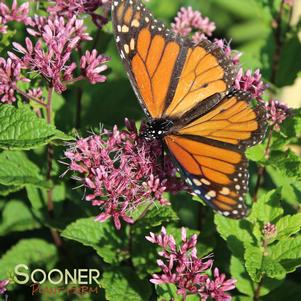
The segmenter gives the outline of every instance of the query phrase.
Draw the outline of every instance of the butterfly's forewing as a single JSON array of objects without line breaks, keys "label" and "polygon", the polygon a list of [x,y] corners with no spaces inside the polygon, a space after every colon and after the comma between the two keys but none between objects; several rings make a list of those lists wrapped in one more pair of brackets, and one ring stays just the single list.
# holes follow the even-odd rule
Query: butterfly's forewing
[{"label": "butterfly's forewing", "polygon": [[215,107],[205,114],[196,119],[182,128],[177,132],[164,138],[165,142],[173,157],[175,158],[187,181],[193,188],[194,193],[200,197],[215,209],[226,216],[237,218],[245,216],[247,212],[246,207],[243,202],[245,194],[248,188],[248,162],[244,154],[246,147],[259,143],[262,139],[265,131],[265,112],[260,103],[252,108],[250,96],[246,92],[238,91],[227,96]]},{"label": "butterfly's forewing", "polygon": [[208,97],[226,92],[234,80],[236,71],[231,62],[225,55],[223,51],[209,41],[205,40],[194,46],[191,41],[181,38],[165,28],[163,23],[155,19],[139,0],[118,0],[112,2],[112,16],[115,36],[118,49],[124,63],[133,87],[144,110],[148,117],[157,118],[178,119],[201,103],[207,101]]}]

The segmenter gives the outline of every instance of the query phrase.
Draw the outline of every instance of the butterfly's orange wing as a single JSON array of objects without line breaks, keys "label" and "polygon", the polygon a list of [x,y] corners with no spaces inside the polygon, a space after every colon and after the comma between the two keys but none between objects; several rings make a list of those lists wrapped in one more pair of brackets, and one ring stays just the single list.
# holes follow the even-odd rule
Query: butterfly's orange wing
[{"label": "butterfly's orange wing", "polygon": [[114,31],[118,49],[125,66],[132,85],[145,113],[151,120],[161,118],[174,121],[173,132],[164,137],[164,141],[171,154],[177,162],[188,183],[193,187],[194,192],[215,209],[227,216],[238,218],[246,215],[246,208],[243,202],[243,197],[247,189],[248,183],[247,162],[244,153],[246,147],[258,143],[262,138],[264,131],[264,113],[260,106],[254,108],[250,107],[250,97],[242,91],[229,94],[229,90],[235,78],[236,70],[231,62],[225,55],[223,51],[206,39],[197,45],[193,45],[191,41],[181,38],[165,28],[163,23],[155,19],[139,0],[113,0],[112,7],[112,16]]},{"label": "butterfly's orange wing", "polygon": [[182,38],[165,28],[163,23],[153,18],[152,14],[138,0],[117,0],[112,3],[112,17],[117,46],[137,96],[146,114],[152,118],[179,118],[191,110],[197,105],[211,96],[226,92],[234,80],[236,71],[231,62],[224,54],[222,50],[208,40],[203,41],[197,45],[193,45],[191,41]]},{"label": "butterfly's orange wing", "polygon": [[252,108],[250,95],[242,91],[236,91],[233,95],[229,94],[216,106],[208,112],[181,128],[176,132],[164,138],[166,145],[178,163],[180,168],[185,175],[187,181],[193,188],[194,192],[221,213],[234,218],[240,218],[247,214],[246,207],[243,202],[248,186],[248,173],[247,169],[248,165],[244,152],[246,147],[259,143],[262,139],[265,131],[265,112],[260,104]]}]

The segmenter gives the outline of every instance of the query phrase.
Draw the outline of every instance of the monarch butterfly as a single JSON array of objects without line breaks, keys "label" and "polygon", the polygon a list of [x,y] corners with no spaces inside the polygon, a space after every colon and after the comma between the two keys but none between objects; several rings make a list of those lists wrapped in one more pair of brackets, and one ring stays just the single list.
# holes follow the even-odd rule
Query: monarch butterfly
[{"label": "monarch butterfly", "polygon": [[265,112],[262,106],[258,104],[252,107],[250,94],[244,91],[237,91],[231,88],[237,72],[231,61],[221,49],[208,40],[204,40],[196,45],[189,40],[178,36],[165,27],[163,23],[155,19],[152,15],[139,0],[112,0],[112,16],[114,32],[118,50],[122,59],[130,81],[138,99],[149,121],[148,127],[142,135],[146,139],[161,139],[167,150],[175,161],[186,180],[196,194],[220,214],[234,218],[241,218],[247,214],[247,208],[244,203],[244,198],[248,185],[248,164],[245,154],[246,147],[257,144],[263,139],[265,128]]}]

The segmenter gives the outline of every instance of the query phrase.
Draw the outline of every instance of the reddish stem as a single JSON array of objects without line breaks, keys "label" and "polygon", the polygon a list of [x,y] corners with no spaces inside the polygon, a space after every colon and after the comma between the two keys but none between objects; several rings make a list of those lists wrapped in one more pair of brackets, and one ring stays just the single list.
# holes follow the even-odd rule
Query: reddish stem
[{"label": "reddish stem", "polygon": [[16,88],[16,91],[24,97],[29,100],[31,100],[35,102],[44,107],[48,106],[47,105],[46,103],[42,101],[35,97],[29,95],[23,91],[18,88]]},{"label": "reddish stem", "polygon": [[[49,85],[48,92],[46,110],[46,115],[47,123],[50,124],[52,123],[52,105],[53,87]],[[50,142],[47,146],[47,174],[46,176],[48,181],[52,180],[51,179],[52,164],[53,158],[53,148]],[[47,204],[48,214],[50,218],[53,218],[54,205],[53,202],[53,190],[51,187],[47,192]],[[57,230],[53,229],[51,229],[51,234],[53,239],[55,243],[58,248],[62,246],[62,241]]]}]

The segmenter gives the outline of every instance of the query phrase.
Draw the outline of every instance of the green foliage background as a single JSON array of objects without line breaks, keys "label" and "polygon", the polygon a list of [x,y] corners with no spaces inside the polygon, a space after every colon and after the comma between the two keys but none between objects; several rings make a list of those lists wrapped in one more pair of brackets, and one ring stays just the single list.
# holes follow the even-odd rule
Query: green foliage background
[{"label": "green foliage background", "polygon": [[[49,297],[45,296],[32,297],[30,287],[11,284],[9,290],[10,300],[157,300],[169,300],[176,291],[172,286],[153,287],[149,281],[150,275],[158,270],[156,263],[157,256],[156,249],[143,238],[151,231],[158,232],[162,224],[167,226],[168,231],[179,237],[181,225],[187,227],[190,233],[199,233],[198,251],[200,256],[213,252],[216,266],[238,281],[233,300],[289,300],[299,300],[301,292],[300,278],[301,252],[301,215],[300,211],[301,193],[301,161],[300,156],[301,109],[296,109],[292,117],[284,122],[280,131],[273,134],[270,158],[265,160],[264,152],[266,143],[249,150],[250,168],[250,194],[247,201],[253,212],[246,220],[236,221],[213,214],[210,208],[204,206],[185,193],[169,196],[173,206],[149,211],[143,219],[131,227],[124,226],[121,231],[116,231],[111,222],[95,223],[93,219],[98,211],[83,200],[83,189],[73,189],[77,184],[67,177],[59,177],[66,169],[60,162],[65,148],[64,141],[72,139],[76,125],[81,136],[86,136],[88,130],[98,130],[101,122],[107,129],[116,124],[122,127],[124,118],[140,120],[144,117],[124,71],[117,53],[110,23],[100,33],[87,17],[86,23],[99,51],[112,57],[107,83],[92,86],[85,82],[80,82],[62,95],[54,95],[54,120],[52,126],[38,118],[28,106],[19,102],[18,106],[0,105],[0,268],[0,279],[7,279],[16,263],[26,263],[32,268],[99,268],[102,273],[101,287],[99,295]],[[148,4],[155,16],[170,24],[180,6],[190,5],[215,22],[217,27],[214,37],[232,39],[232,47],[244,52],[241,60],[244,68],[261,69],[265,81],[271,85],[266,97],[278,97],[283,87],[293,84],[301,73],[301,45],[299,37],[301,21],[295,26],[290,26],[288,9],[282,17],[282,45],[280,61],[275,71],[273,59],[276,49],[274,21],[277,17],[281,1],[259,0],[244,1],[240,0],[180,0],[166,1],[152,0]],[[10,31],[0,42],[0,55],[6,57],[6,51],[12,49],[11,41],[24,41],[25,30],[18,27]],[[260,189],[258,202],[252,205],[251,199],[256,181],[258,164],[265,166],[266,171],[263,184]],[[54,146],[54,162],[51,181],[46,180],[45,151],[47,142]],[[264,239],[262,232],[263,226],[269,222],[277,226],[277,235],[263,245]],[[54,215],[51,219],[47,213],[46,195],[49,188],[53,189]],[[62,235],[64,247],[57,249],[52,240],[50,229],[57,229]],[[76,115],[79,97],[82,102],[79,125]],[[190,296],[188,300],[198,300]],[[181,300],[174,295],[175,300]]]}]

